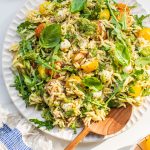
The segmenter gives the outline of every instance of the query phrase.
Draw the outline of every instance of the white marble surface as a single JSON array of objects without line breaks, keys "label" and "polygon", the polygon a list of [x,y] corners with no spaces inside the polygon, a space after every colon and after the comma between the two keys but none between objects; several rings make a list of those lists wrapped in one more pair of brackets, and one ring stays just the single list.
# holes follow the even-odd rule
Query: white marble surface
[{"label": "white marble surface", "polygon": [[[102,143],[84,144],[80,144],[77,149],[78,150],[125,150],[129,150],[132,145],[137,141],[148,134],[150,134],[150,108],[149,111],[145,113],[145,114],[141,120],[133,127],[127,131],[106,141]],[[2,50],[2,46],[5,35],[5,31],[6,32],[8,27],[16,12],[23,4],[25,0],[0,0],[0,51],[0,57],[1,59]],[[4,108],[9,110],[13,112],[13,113],[17,112],[16,108],[15,107],[12,103],[7,93],[4,83],[2,75],[2,71],[1,62],[0,63],[0,103],[3,107]],[[61,150],[69,143],[65,141],[64,141],[51,137],[50,138],[54,143],[54,150]],[[137,0],[148,10],[150,10],[150,1],[148,0]]]}]

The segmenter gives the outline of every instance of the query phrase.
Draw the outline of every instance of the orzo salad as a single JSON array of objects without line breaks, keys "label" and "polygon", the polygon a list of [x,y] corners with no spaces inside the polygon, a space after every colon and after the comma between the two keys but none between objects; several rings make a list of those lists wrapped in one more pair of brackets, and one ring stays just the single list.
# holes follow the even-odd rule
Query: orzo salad
[{"label": "orzo salad", "polygon": [[113,0],[52,0],[48,1],[44,1],[37,9],[29,11],[24,22],[18,26],[17,31],[20,37],[20,42],[13,44],[10,48],[14,57],[13,58],[12,68],[14,72],[15,76],[14,84],[16,88],[28,107],[35,107],[36,110],[40,110],[44,121],[34,118],[30,120],[40,127],[45,126],[48,130],[56,126],[63,128],[71,128],[75,131],[84,124],[88,125],[93,122],[104,120],[112,108],[124,107],[128,104],[139,106],[143,101],[143,97],[150,95],[150,28],[144,27],[142,22],[148,16],[140,16],[131,14],[132,9],[137,6],[129,6],[122,3],[118,3]]}]

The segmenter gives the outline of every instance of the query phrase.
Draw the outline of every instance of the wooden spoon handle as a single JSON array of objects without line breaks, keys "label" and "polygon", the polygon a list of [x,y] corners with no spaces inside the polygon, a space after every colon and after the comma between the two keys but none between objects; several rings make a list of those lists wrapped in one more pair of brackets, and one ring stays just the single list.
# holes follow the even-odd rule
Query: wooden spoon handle
[{"label": "wooden spoon handle", "polygon": [[90,131],[89,127],[85,127],[75,139],[63,150],[73,150],[80,142]]}]

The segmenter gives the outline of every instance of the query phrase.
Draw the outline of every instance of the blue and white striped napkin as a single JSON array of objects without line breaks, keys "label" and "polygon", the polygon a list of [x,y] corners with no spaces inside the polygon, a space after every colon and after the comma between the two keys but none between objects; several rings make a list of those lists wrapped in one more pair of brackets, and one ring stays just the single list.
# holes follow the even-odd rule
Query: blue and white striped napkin
[{"label": "blue and white striped napkin", "polygon": [[52,150],[52,142],[48,136],[48,135],[45,134],[39,131],[34,127],[27,121],[20,116],[19,114],[15,114],[15,115],[10,113],[5,110],[0,106],[0,150]]},{"label": "blue and white striped napkin", "polygon": [[6,148],[4,149],[13,150],[31,150],[31,148],[30,148],[23,142],[21,132],[17,129],[16,128],[12,129],[5,124],[4,123],[2,128],[0,128],[0,141],[1,145],[4,145],[2,146]]}]

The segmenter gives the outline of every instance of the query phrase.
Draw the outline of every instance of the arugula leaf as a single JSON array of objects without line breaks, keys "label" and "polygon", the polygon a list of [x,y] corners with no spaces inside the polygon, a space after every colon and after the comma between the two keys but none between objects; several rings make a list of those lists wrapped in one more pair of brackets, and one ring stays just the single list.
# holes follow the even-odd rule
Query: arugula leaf
[{"label": "arugula leaf", "polygon": [[46,127],[47,130],[51,130],[54,126],[53,127],[53,122],[51,121],[41,121],[37,119],[30,119],[29,121],[33,122],[35,124],[39,126],[37,126],[38,128],[45,127]]},{"label": "arugula leaf", "polygon": [[62,70],[67,71],[73,73],[77,73],[77,70],[74,68],[70,66],[66,66],[62,68]]},{"label": "arugula leaf", "polygon": [[83,79],[83,84],[87,87],[96,91],[98,91],[102,89],[103,87],[101,82],[98,78],[94,77],[87,77]]},{"label": "arugula leaf", "polygon": [[24,82],[24,81],[23,77],[19,74],[15,76],[15,86],[16,88],[19,92],[22,98],[24,99],[27,106],[29,105],[29,97],[30,93],[27,88]]},{"label": "arugula leaf", "polygon": [[39,43],[41,47],[46,48],[52,48],[56,46],[60,43],[61,39],[61,26],[58,24],[52,24],[48,26],[42,31],[42,32],[41,34]]},{"label": "arugula leaf", "polygon": [[23,54],[23,55],[27,53],[25,52],[28,52],[32,50],[32,45],[30,41],[28,40],[23,40],[19,43],[20,47],[19,52]]},{"label": "arugula leaf", "polygon": [[[54,71],[55,65],[55,61],[58,60],[59,56],[58,58],[57,54],[60,48],[60,44],[56,45],[56,46],[53,50],[52,55],[50,61],[51,61],[51,65],[53,69],[52,71]],[[53,74],[53,73],[52,72],[52,74]]]},{"label": "arugula leaf", "polygon": [[73,122],[71,126],[71,129],[73,129],[75,135],[77,132],[77,127],[76,122]]},{"label": "arugula leaf", "polygon": [[121,22],[120,22],[122,26],[122,30],[126,30],[127,28],[127,16],[126,12],[125,12],[122,17]]},{"label": "arugula leaf", "polygon": [[139,17],[138,15],[134,15],[134,18],[136,22],[136,24],[142,27],[143,27],[143,22],[146,18],[150,17],[150,14],[146,15],[142,15]]},{"label": "arugula leaf", "polygon": [[26,60],[36,60],[36,59],[38,56],[38,54],[32,51],[33,52],[25,52],[27,53],[23,55],[23,59]]},{"label": "arugula leaf", "polygon": [[71,117],[75,115],[74,110],[69,110],[65,112],[65,117],[67,118]]},{"label": "arugula leaf", "polygon": [[89,103],[93,104],[99,108],[102,109],[100,108],[107,109],[107,107],[105,103],[106,102],[102,102],[98,100],[94,99],[93,98],[93,94],[91,93],[86,93],[85,96],[84,103]]},{"label": "arugula leaf", "polygon": [[26,21],[22,23],[17,27],[17,30],[18,34],[22,37],[20,38],[27,39],[28,39],[35,35],[35,32],[34,31],[37,25],[37,24],[29,22],[30,21]]},{"label": "arugula leaf", "polygon": [[105,0],[106,2],[106,4],[109,10],[112,17],[111,21],[112,25],[113,23],[115,27],[111,34],[116,36],[124,45],[125,46],[127,47],[127,45],[125,41],[125,39],[123,33],[121,29],[124,28],[122,29],[126,29],[126,26],[127,24],[125,20],[126,18],[126,16],[124,16],[122,21],[121,24],[120,24],[115,15],[114,11],[111,6],[110,1],[111,0]]},{"label": "arugula leaf", "polygon": [[106,2],[106,4],[113,18],[115,23],[117,24],[115,25],[119,25],[119,23],[112,9],[110,4],[110,0],[105,0]]},{"label": "arugula leaf", "polygon": [[42,117],[46,120],[49,121],[53,121],[54,120],[51,112],[49,108],[45,108],[42,113]]},{"label": "arugula leaf", "polygon": [[130,54],[128,48],[124,46],[121,42],[117,41],[115,45],[116,45],[116,47],[114,51],[114,56],[118,63],[124,66],[128,65],[130,62]]},{"label": "arugula leaf", "polygon": [[32,86],[32,82],[33,83],[30,77],[24,74],[23,77],[24,77],[24,81],[27,86]]},{"label": "arugula leaf", "polygon": [[106,104],[111,105],[110,102],[116,95],[116,94],[120,92],[123,87],[123,85],[125,81],[124,79],[123,81],[119,81],[117,86],[118,87],[114,88],[114,90],[110,97],[106,100]]},{"label": "arugula leaf", "polygon": [[87,0],[72,0],[71,5],[71,12],[74,13],[79,12],[84,9],[84,8],[86,4]]},{"label": "arugula leaf", "polygon": [[50,69],[56,72],[60,72],[61,71],[55,70],[52,66],[51,67],[49,63],[44,60],[40,57],[38,57],[35,62],[40,65],[41,65],[46,68],[49,69]]},{"label": "arugula leaf", "polygon": [[145,74],[144,73],[144,70],[142,69],[140,70],[135,70],[132,74],[133,77],[137,79],[140,79],[141,75]]},{"label": "arugula leaf", "polygon": [[146,56],[148,57],[139,57],[135,62],[135,63],[137,66],[141,66],[150,65],[150,56]]}]

